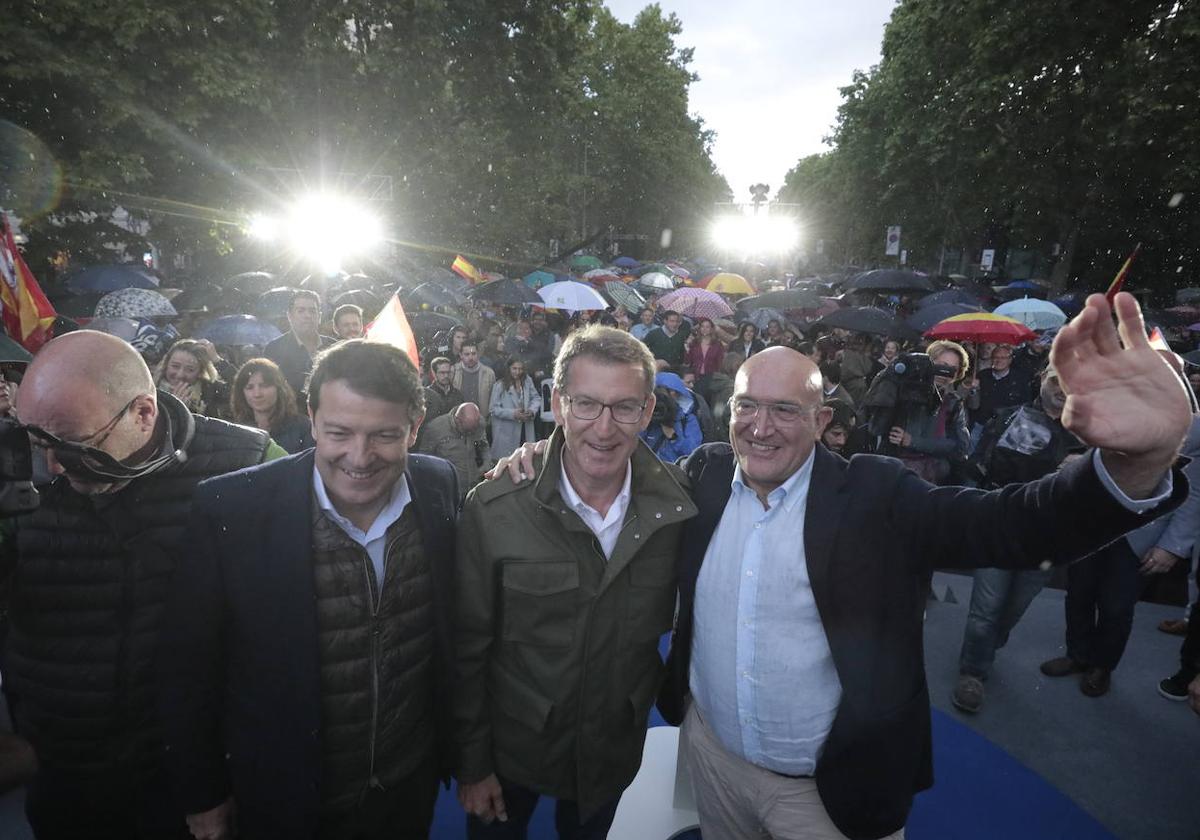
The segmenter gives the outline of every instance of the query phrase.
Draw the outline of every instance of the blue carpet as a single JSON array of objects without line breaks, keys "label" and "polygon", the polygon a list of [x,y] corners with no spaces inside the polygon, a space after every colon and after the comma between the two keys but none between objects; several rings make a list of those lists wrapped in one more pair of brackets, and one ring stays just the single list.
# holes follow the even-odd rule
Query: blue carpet
[{"label": "blue carpet", "polygon": [[[906,840],[1062,840],[1115,840],[1102,825],[1046,781],[969,727],[935,709],[932,714],[935,786],[917,797],[906,829]],[[443,791],[438,801],[431,836],[435,840],[465,840],[465,817],[452,790]],[[551,840],[556,837],[553,824],[553,800],[541,799],[530,825],[529,840]],[[650,726],[665,725],[655,709],[651,711]],[[661,649],[666,656],[666,638]]]}]

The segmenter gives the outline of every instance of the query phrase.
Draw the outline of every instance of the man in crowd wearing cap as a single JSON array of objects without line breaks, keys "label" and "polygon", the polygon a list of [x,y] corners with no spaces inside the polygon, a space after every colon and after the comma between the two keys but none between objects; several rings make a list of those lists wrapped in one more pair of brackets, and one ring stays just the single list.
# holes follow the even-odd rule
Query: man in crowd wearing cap
[{"label": "man in crowd wearing cap", "polygon": [[41,489],[41,507],[17,522],[15,571],[11,581],[5,677],[19,733],[30,739],[40,770],[26,792],[26,813],[38,839],[83,837],[116,840],[188,837],[183,814],[167,791],[162,760],[162,743],[154,706],[156,688],[154,660],[166,604],[168,584],[182,550],[193,490],[199,481],[286,454],[262,431],[190,414],[178,399],[155,390],[151,374],[138,352],[117,337],[81,330],[47,343],[30,365],[17,398],[17,409],[53,480]]}]

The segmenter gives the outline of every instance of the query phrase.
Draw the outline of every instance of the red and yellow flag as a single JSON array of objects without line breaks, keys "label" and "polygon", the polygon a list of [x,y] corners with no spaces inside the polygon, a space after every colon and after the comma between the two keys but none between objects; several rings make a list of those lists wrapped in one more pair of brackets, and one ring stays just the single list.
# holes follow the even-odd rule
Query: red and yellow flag
[{"label": "red and yellow flag", "polygon": [[478,269],[460,255],[457,255],[451,266],[451,270],[466,279],[475,284],[481,283],[484,279]]},{"label": "red and yellow flag", "polygon": [[1140,251],[1142,246],[1139,242],[1133,251],[1124,263],[1114,279],[1105,293],[1106,302],[1111,306],[1116,295],[1121,289],[1125,282],[1132,263]]},{"label": "red and yellow flag", "polygon": [[3,323],[6,334],[34,354],[50,337],[51,327],[56,317],[56,312],[42,291],[35,277],[19,252],[9,224],[7,214],[0,213],[0,223],[2,230],[0,237],[0,305],[3,311]]},{"label": "red and yellow flag", "polygon": [[393,294],[391,298],[376,318],[366,329],[366,337],[372,340],[386,342],[398,347],[406,353],[419,373],[421,366],[416,339],[397,294]]}]

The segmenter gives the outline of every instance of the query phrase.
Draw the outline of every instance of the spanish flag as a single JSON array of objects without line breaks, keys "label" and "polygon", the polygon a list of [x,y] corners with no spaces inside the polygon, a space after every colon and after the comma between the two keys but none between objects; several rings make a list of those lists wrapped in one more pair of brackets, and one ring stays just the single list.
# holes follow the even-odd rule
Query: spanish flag
[{"label": "spanish flag", "polygon": [[0,223],[2,230],[0,237],[0,304],[3,311],[3,325],[6,333],[27,350],[34,353],[50,338],[51,327],[56,317],[56,312],[42,291],[32,272],[19,252],[9,224],[7,214],[0,213]]},{"label": "spanish flag", "polygon": [[474,284],[483,282],[483,277],[477,268],[460,255],[457,255],[451,266],[451,270]]},{"label": "spanish flag", "polygon": [[373,322],[367,326],[366,337],[371,340],[384,342],[400,348],[407,354],[417,371],[422,371],[416,339],[397,294],[393,294],[391,298]]},{"label": "spanish flag", "polygon": [[1133,251],[1124,263],[1115,278],[1110,285],[1105,294],[1106,301],[1112,306],[1115,296],[1121,289],[1125,282],[1132,263],[1140,251],[1142,246],[1139,242]]}]

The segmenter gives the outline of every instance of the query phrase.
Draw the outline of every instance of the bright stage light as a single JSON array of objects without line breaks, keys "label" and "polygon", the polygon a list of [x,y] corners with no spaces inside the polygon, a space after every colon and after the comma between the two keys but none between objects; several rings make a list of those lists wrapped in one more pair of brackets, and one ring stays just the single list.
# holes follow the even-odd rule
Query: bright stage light
[{"label": "bright stage light", "polygon": [[765,216],[727,216],[715,221],[712,228],[712,238],[716,245],[723,250],[748,254],[769,254],[784,253],[797,246],[799,239],[799,230],[790,218]]},{"label": "bright stage light", "polygon": [[341,269],[348,258],[365,254],[383,242],[385,237],[382,221],[369,211],[345,197],[324,193],[313,193],[299,198],[280,222],[264,216],[253,216],[247,229],[249,233],[257,238],[269,240],[281,239],[289,249],[314,264],[323,272],[332,273]]}]

